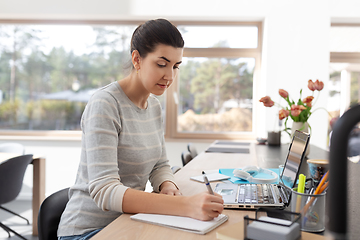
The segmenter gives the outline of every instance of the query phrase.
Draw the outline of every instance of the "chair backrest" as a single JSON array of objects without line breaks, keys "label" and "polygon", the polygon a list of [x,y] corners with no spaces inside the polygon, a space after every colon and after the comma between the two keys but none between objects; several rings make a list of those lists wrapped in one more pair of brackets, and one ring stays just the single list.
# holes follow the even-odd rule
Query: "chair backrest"
[{"label": "chair backrest", "polygon": [[188,151],[183,151],[185,152],[182,152],[181,157],[182,163],[184,167],[187,163],[188,163],[193,159],[191,155]]},{"label": "chair backrest", "polygon": [[68,194],[70,188],[66,188],[54,193],[45,199],[41,205],[38,216],[38,234],[39,240],[54,240],[58,239],[57,236],[57,231],[61,216],[64,210],[69,199]]},{"label": "chair backrest", "polygon": [[11,153],[24,154],[25,152],[25,148],[22,144],[16,143],[2,143],[4,144],[0,144],[0,152]]},{"label": "chair backrest", "polygon": [[191,143],[188,143],[187,147],[189,152],[190,152],[192,158],[194,158],[198,155],[195,145]]},{"label": "chair backrest", "polygon": [[176,166],[172,166],[171,169],[173,174],[177,173],[181,168],[182,167]]},{"label": "chair backrest", "polygon": [[17,197],[20,192],[21,188],[22,188],[23,180],[27,166],[31,163],[33,159],[33,155],[29,154],[30,155],[22,155],[17,157],[11,158],[5,161],[0,164],[0,205],[9,202],[13,200]]}]

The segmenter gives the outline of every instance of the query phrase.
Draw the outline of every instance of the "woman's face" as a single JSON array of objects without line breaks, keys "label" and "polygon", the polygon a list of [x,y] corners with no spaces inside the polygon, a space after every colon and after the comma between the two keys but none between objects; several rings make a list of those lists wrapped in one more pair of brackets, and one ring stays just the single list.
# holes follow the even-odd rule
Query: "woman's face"
[{"label": "woman's face", "polygon": [[163,94],[167,88],[171,85],[176,77],[179,70],[179,65],[181,64],[183,53],[183,48],[176,48],[167,45],[159,44],[153,52],[147,54],[146,58],[140,58],[140,67],[138,72],[140,80],[147,91],[153,94],[158,96]]}]

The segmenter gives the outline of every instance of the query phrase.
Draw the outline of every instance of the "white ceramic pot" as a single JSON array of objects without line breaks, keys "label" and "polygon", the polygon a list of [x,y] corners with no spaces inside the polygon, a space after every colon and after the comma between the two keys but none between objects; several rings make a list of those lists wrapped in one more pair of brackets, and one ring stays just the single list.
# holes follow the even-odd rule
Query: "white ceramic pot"
[{"label": "white ceramic pot", "polygon": [[[293,136],[293,135],[296,130],[299,130],[303,132],[309,133],[309,129],[308,122],[302,123],[304,122],[293,122],[293,124],[291,130],[291,136]],[[309,144],[306,151],[305,156],[307,157],[310,151],[310,144]]]},{"label": "white ceramic pot", "polygon": [[301,122],[293,122],[293,124],[291,130],[291,135],[293,135],[295,131],[296,130],[300,130],[300,131],[308,133],[309,131],[308,123],[306,121],[305,123]]}]

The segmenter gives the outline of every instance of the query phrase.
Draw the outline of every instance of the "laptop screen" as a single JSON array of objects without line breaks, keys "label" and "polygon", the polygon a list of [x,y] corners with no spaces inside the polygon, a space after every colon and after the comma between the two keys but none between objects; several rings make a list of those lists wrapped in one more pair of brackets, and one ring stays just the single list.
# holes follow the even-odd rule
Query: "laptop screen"
[{"label": "laptop screen", "polygon": [[289,188],[293,188],[295,184],[297,179],[300,166],[302,161],[305,156],[305,152],[307,147],[310,135],[306,133],[299,131],[295,131],[290,147],[287,158],[285,162],[284,168],[280,178],[283,184]]}]

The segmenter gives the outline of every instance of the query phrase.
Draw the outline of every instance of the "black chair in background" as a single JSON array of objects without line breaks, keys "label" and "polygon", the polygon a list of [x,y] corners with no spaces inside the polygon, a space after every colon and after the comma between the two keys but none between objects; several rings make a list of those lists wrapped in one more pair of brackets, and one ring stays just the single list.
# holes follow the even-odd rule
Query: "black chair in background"
[{"label": "black chair in background", "polygon": [[181,155],[181,158],[183,166],[184,166],[188,163],[193,159],[190,153],[191,152],[185,151],[183,151]]},{"label": "black chair in background", "polygon": [[171,167],[171,169],[173,174],[174,174],[178,172],[178,171],[182,168],[178,166],[175,166]]},{"label": "black chair in background", "polygon": [[40,207],[38,218],[38,234],[39,240],[54,240],[58,239],[57,236],[57,231],[61,216],[65,208],[67,203],[69,200],[68,196],[69,188],[66,188],[54,193],[48,197],[44,200]]},{"label": "black chair in background", "polygon": [[[24,175],[27,167],[33,160],[33,155],[23,155],[9,159],[1,163],[0,166],[0,209],[4,210],[26,220],[29,225],[29,221],[25,218],[14,212],[2,206],[1,205],[13,201],[18,196],[22,187]],[[10,238],[10,232],[14,233],[17,236],[23,239],[26,239],[18,233],[7,226],[0,222],[0,227],[4,229],[8,234]]]},{"label": "black chair in background", "polygon": [[187,147],[190,154],[192,158],[192,159],[196,157],[198,155],[195,145],[192,143],[188,143]]}]

